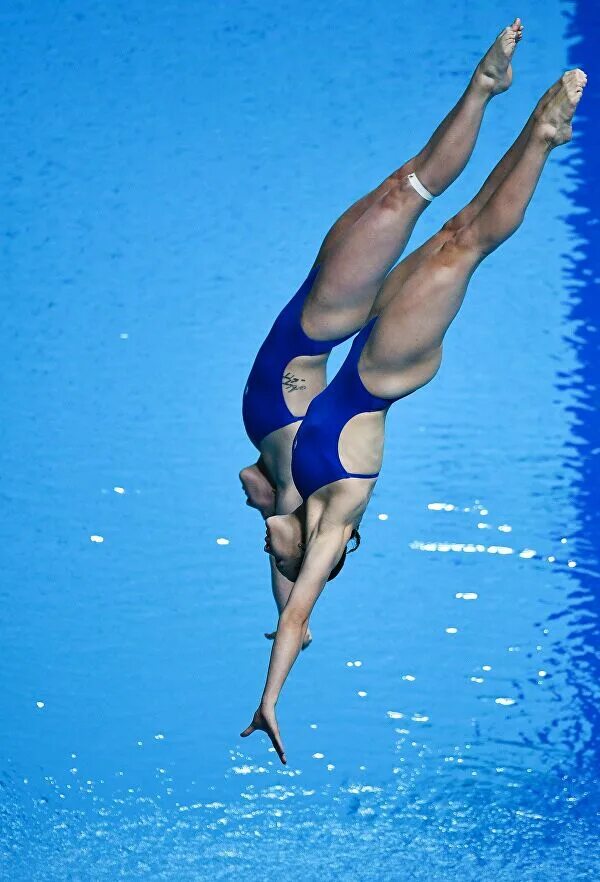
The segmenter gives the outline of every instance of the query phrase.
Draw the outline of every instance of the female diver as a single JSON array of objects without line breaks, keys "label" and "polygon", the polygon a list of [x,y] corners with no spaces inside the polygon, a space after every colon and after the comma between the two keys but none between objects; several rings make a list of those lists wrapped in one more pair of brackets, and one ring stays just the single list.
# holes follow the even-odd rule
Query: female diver
[{"label": "female diver", "polygon": [[263,695],[250,725],[240,734],[245,737],[258,729],[266,732],[283,764],[286,760],[274,710],[283,684],[298,655],[307,628],[309,616],[331,572],[345,552],[346,545],[360,521],[376,483],[382,459],[385,416],[390,405],[428,383],[440,368],[443,338],[463,302],[469,280],[479,264],[519,228],[551,149],[571,140],[571,121],[588,78],[578,68],[564,74],[541,98],[521,134],[485,182],[473,201],[387,276],[376,299],[368,321],[355,340],[346,361],[329,386],[313,400],[296,436],[292,457],[292,476],[303,501],[293,513],[268,517],[266,550],[271,554],[279,571],[294,584],[287,603],[280,615]]},{"label": "female diver", "polygon": [[[464,94],[421,151],[350,208],[336,222],[324,240],[309,276],[276,320],[257,355],[244,391],[243,416],[247,434],[260,453],[258,460],[239,474],[249,505],[258,509],[263,517],[293,512],[301,500],[292,478],[290,466],[293,440],[310,402],[326,385],[326,363],[331,349],[354,334],[364,325],[385,276],[403,251],[417,219],[434,196],[442,192],[461,174],[472,152],[488,100],[507,89],[512,81],[511,58],[523,32],[519,18],[502,31],[478,64]],[[272,591],[280,614],[284,608],[294,584],[271,562]],[[311,638],[307,627],[303,647],[308,645]],[[273,639],[275,632],[264,635]]]}]

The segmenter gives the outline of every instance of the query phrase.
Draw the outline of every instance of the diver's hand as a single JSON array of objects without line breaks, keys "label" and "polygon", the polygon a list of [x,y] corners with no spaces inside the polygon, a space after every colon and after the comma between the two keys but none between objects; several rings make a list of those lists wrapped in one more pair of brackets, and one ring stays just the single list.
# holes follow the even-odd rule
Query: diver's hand
[{"label": "diver's hand", "polygon": [[274,708],[268,709],[261,706],[256,710],[251,723],[245,730],[240,733],[241,737],[246,737],[257,730],[264,731],[270,739],[282,764],[287,764],[285,753],[280,736]]}]

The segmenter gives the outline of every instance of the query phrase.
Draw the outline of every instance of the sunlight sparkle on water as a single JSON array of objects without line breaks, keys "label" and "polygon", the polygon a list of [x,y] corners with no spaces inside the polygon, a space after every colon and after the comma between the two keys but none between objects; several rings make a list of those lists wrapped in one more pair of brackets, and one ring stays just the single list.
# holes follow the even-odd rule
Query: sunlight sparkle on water
[{"label": "sunlight sparkle on water", "polygon": [[[424,542],[417,540],[413,540],[409,546],[411,549],[429,552],[444,552],[481,553],[486,552],[489,554],[505,556],[511,555],[515,553],[515,549],[508,546],[491,545],[486,547],[482,544],[451,542]],[[533,558],[538,554],[535,550],[527,548],[519,552],[518,556],[525,559]],[[568,565],[572,567],[576,566],[576,562],[572,561]],[[547,558],[553,562],[554,558]]]}]

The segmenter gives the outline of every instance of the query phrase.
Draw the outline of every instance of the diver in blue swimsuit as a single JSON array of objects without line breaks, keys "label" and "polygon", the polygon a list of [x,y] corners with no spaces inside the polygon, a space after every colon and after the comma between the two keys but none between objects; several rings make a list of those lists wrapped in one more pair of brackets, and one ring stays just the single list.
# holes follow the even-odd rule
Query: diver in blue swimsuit
[{"label": "diver in blue swimsuit", "polygon": [[280,616],[264,690],[251,724],[241,733],[244,737],[259,729],[267,733],[282,762],[286,761],[274,711],[280,691],[302,645],[312,608],[332,573],[339,569],[345,557],[347,544],[357,529],[375,486],[382,460],[385,417],[391,405],[432,380],[441,364],[443,338],[464,300],[469,282],[478,265],[519,228],[551,150],[571,139],[571,121],[588,78],[578,69],[567,72],[544,94],[515,143],[492,172],[475,198],[435,235],[403,261],[387,277],[375,301],[369,321],[357,337],[345,362],[331,384],[313,400],[295,437],[292,461],[293,481],[303,500],[293,513],[268,517],[266,549],[281,573],[295,585]]},{"label": "diver in blue swimsuit", "polygon": [[[367,473],[348,471],[340,460],[339,441],[343,430],[352,418],[362,413],[385,412],[396,399],[382,398],[368,391],[361,379],[357,364],[377,318],[373,317],[358,334],[344,363],[327,388],[313,400],[294,441],[292,452],[292,474],[295,485],[302,499],[306,500],[324,486],[349,477],[376,479],[379,472]],[[318,450],[318,457],[313,453]]]},{"label": "diver in blue swimsuit", "polygon": [[[310,338],[302,328],[301,317],[304,303],[313,286],[320,267],[316,265],[295,295],[279,315],[258,353],[247,382],[243,399],[243,420],[248,437],[259,451],[263,440],[273,432],[298,421],[299,417],[289,409],[285,396],[290,377],[286,369],[288,364],[297,357],[328,355],[332,348],[348,339],[351,334],[344,335],[338,339],[318,341]],[[271,396],[263,394],[269,387],[273,387]]]},{"label": "diver in blue swimsuit", "polygon": [[[404,250],[415,223],[432,198],[446,189],[464,169],[476,142],[484,111],[491,98],[509,88],[512,76],[510,61],[523,32],[519,18],[502,31],[478,64],[461,99],[435,131],[423,149],[349,209],[336,221],[324,240],[310,274],[290,302],[283,309],[260,348],[246,384],[243,401],[243,418],[247,434],[259,453],[256,462],[239,472],[248,504],[258,509],[263,517],[293,512],[301,501],[291,473],[292,444],[302,420],[313,398],[325,388],[327,359],[332,348],[358,332],[368,318],[383,281]],[[293,584],[271,563],[273,593],[280,613],[287,603]],[[306,631],[305,646],[310,640],[310,631]]]}]

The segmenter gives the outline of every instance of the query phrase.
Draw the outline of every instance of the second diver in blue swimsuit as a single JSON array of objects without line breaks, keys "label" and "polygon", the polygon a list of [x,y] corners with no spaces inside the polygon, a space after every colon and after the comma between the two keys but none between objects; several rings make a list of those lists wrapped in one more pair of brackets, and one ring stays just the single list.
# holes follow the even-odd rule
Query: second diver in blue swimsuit
[{"label": "second diver in blue swimsuit", "polygon": [[[491,98],[509,88],[512,79],[511,58],[523,32],[519,18],[502,30],[478,64],[463,94],[423,148],[341,215],[326,236],[307,279],[276,320],[259,351],[246,384],[243,402],[243,415],[246,432],[259,453],[256,461],[239,473],[248,503],[266,517],[292,513],[302,500],[291,471],[292,445],[311,400],[326,387],[326,361],[332,348],[360,330],[367,320],[384,279],[403,251],[416,222],[434,195],[442,193],[462,172],[474,148],[484,113]],[[285,608],[294,583],[270,560],[272,588],[279,614]],[[307,626],[303,640],[304,648],[311,641],[311,633]],[[344,563],[342,559],[332,574],[336,574]],[[275,631],[264,635],[274,639]]]},{"label": "second diver in blue swimsuit", "polygon": [[280,616],[263,693],[250,725],[241,733],[244,737],[259,729],[267,733],[283,764],[286,760],[275,712],[280,692],[305,638],[312,609],[331,574],[344,557],[348,541],[356,531],[376,483],[382,459],[385,418],[391,404],[431,381],[441,365],[443,337],[462,306],[470,279],[479,264],[519,228],[550,152],[571,139],[571,122],[588,78],[577,68],[564,74],[540,99],[524,129],[471,202],[387,276],[376,297],[369,318],[336,378],[311,404],[295,438],[290,472],[302,501],[293,512],[267,517],[267,549],[279,572],[294,585]]}]

